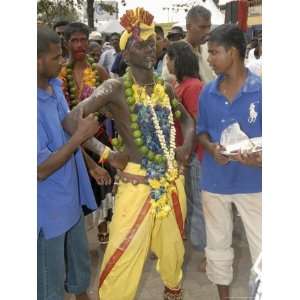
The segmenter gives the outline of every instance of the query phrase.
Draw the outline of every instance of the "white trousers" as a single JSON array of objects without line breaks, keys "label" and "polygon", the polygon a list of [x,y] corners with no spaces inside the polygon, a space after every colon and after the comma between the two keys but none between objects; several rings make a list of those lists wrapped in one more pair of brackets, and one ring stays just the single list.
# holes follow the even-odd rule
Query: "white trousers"
[{"label": "white trousers", "polygon": [[232,217],[232,203],[234,203],[243,222],[251,254],[252,264],[254,264],[261,251],[261,234],[262,212],[261,193],[239,194],[228,195],[211,193],[202,190],[203,209],[206,226],[207,242],[207,246],[205,250],[207,258],[207,265],[206,270],[208,278],[214,283],[220,285],[230,285],[233,277],[233,268],[234,252],[232,246],[233,218]]}]

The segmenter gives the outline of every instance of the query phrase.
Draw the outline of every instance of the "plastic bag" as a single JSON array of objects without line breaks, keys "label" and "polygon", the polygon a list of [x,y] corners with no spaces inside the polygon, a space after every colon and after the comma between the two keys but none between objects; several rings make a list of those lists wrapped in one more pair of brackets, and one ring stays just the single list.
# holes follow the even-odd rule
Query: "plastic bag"
[{"label": "plastic bag", "polygon": [[239,152],[243,153],[248,152],[248,153],[260,151],[262,150],[262,142],[261,137],[258,137],[250,139],[241,129],[238,123],[236,122],[224,129],[221,135],[220,143],[225,149],[225,151],[223,151],[223,154],[228,155],[236,154]]}]

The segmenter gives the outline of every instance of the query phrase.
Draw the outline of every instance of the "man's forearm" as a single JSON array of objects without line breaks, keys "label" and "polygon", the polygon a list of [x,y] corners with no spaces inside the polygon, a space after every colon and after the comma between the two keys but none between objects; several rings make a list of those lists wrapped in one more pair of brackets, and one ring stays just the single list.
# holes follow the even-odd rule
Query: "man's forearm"
[{"label": "man's forearm", "polygon": [[92,158],[84,149],[83,147],[81,148],[85,161],[86,165],[89,171],[95,169],[98,165]]},{"label": "man's forearm", "polygon": [[39,165],[38,164],[37,171],[37,176],[39,181],[40,181],[44,180],[61,167],[67,162],[76,150],[80,145],[81,144],[81,140],[75,135],[73,136],[72,136],[68,142],[57,151],[50,155],[50,157],[45,161]]},{"label": "man's forearm", "polygon": [[177,108],[181,113],[180,122],[183,135],[184,139],[184,144],[186,144],[190,146],[192,150],[194,144],[195,134],[195,122],[191,115],[189,114],[181,103],[178,103],[178,107]]},{"label": "man's forearm", "polygon": [[[96,89],[92,95],[88,98],[79,103],[66,117],[63,121],[63,127],[65,131],[72,135],[76,130],[78,122],[78,111],[81,110],[83,111],[83,116],[87,116],[88,114],[93,113],[99,112],[104,109],[106,104],[110,101],[115,98],[113,93],[120,89],[120,83],[114,80],[108,80]],[[96,154],[101,155],[105,147],[105,146],[96,139],[95,138],[91,138],[82,145],[87,149],[91,151]]]},{"label": "man's forearm", "polygon": [[212,151],[212,143],[208,134],[206,133],[202,133],[197,136],[197,139],[198,143],[202,144],[202,145],[206,151],[208,151],[210,154]]},{"label": "man's forearm", "polygon": [[106,146],[99,141],[95,138],[91,138],[84,143],[83,142],[83,147],[88,150],[89,150],[94,153],[100,156],[101,156]]}]

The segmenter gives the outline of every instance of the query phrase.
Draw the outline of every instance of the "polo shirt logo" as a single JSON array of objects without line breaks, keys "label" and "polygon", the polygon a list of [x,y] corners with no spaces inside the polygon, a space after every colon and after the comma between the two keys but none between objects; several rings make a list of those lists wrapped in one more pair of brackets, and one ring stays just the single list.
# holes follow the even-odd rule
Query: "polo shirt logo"
[{"label": "polo shirt logo", "polygon": [[249,114],[248,121],[249,123],[253,123],[255,122],[258,115],[258,114],[255,110],[255,104],[256,103],[252,102],[249,107]]}]

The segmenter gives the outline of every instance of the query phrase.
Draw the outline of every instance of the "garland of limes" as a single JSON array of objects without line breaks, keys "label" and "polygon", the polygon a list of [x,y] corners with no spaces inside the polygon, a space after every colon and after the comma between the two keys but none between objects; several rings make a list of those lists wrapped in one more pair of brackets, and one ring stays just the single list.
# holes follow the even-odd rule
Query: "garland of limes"
[{"label": "garland of limes", "polygon": [[[66,65],[64,74],[63,74],[65,78],[66,84],[65,88],[67,89],[69,95],[70,101],[70,107],[71,109],[77,105],[80,101],[79,97],[80,97],[79,93],[82,87],[79,87],[79,91],[77,86],[73,77],[73,65],[74,64],[70,63]],[[100,85],[101,83],[96,67],[97,67],[97,65],[92,58],[88,56],[87,59],[87,63],[89,67],[85,69],[83,76],[83,84],[87,84],[89,87],[94,88]]]},{"label": "garland of limes", "polygon": [[[150,193],[152,206],[152,211],[158,218],[162,218],[168,215],[169,211],[171,210],[167,194],[170,189],[174,188],[173,183],[179,174],[177,164],[175,160],[175,131],[172,111],[171,106],[175,111],[174,115],[176,119],[181,117],[181,112],[178,108],[178,102],[176,99],[170,100],[165,90],[164,81],[159,77],[155,76],[153,91],[151,97],[147,95],[145,87],[140,86],[134,82],[129,70],[123,77],[126,98],[130,113],[130,119],[133,138],[142,156],[141,167],[146,170],[146,177],[151,189]],[[123,140],[119,137],[112,140],[113,146],[121,151],[124,147]]]},{"label": "garland of limes", "polygon": [[[159,154],[156,155],[144,145],[142,137],[142,133],[139,127],[137,114],[136,116],[135,112],[136,108],[136,103],[141,101],[141,99],[136,99],[134,96],[133,81],[128,69],[126,73],[125,73],[123,77],[123,81],[125,92],[125,94],[130,113],[130,118],[131,124],[130,126],[133,132],[133,136],[135,140],[135,144],[139,147],[140,152],[143,156],[147,155],[149,159],[159,162],[163,160],[165,161],[163,157]],[[121,151],[125,148],[121,136],[112,139],[112,144],[117,150]],[[176,119],[180,119],[181,115],[181,111],[178,110],[178,101],[174,98],[171,102],[171,106],[175,111],[174,115]],[[160,76],[154,75],[155,83],[164,86],[164,81]],[[145,97],[145,94],[142,96]]]}]

